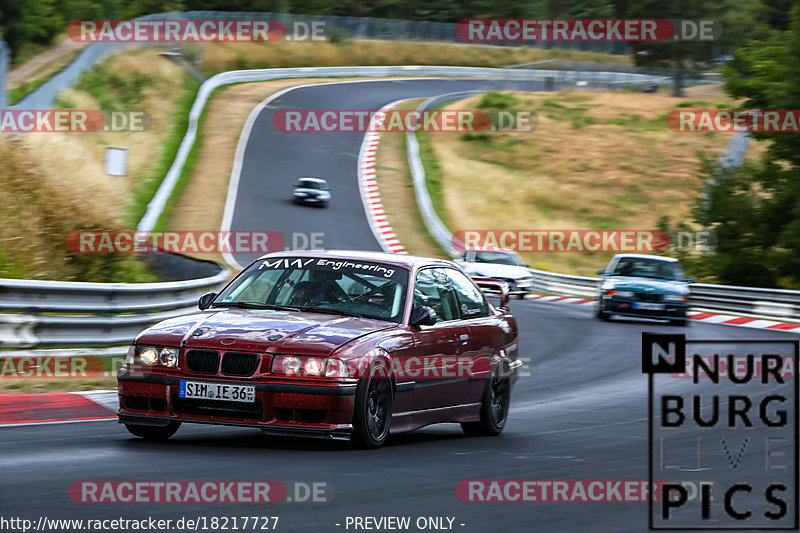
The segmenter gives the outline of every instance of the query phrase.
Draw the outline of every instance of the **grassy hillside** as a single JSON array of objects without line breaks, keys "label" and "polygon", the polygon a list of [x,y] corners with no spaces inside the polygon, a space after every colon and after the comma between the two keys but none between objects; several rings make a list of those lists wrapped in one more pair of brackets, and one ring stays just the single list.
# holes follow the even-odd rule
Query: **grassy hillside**
[{"label": "grassy hillside", "polygon": [[[681,100],[666,95],[623,92],[569,90],[556,93],[493,93],[460,101],[448,107],[464,109],[505,107],[536,111],[540,124],[533,132],[445,133],[418,134],[427,168],[441,181],[432,188],[434,202],[452,230],[498,229],[527,230],[598,229],[656,229],[659,218],[669,217],[672,223],[692,223],[691,211],[704,183],[697,171],[703,157],[716,159],[731,137],[723,133],[676,133],[666,126],[666,115],[675,108],[710,108],[732,104],[718,90],[701,87],[690,89],[690,97]],[[524,258],[537,268],[560,272],[589,275],[605,264],[613,253],[523,253]]]}]

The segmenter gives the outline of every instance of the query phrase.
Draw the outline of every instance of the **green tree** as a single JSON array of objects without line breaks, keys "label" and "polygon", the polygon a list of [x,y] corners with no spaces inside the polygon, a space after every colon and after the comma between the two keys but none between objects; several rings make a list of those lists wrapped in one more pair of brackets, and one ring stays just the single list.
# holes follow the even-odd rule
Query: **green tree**
[{"label": "green tree", "polygon": [[[796,133],[776,132],[754,132],[752,137],[769,143],[760,163],[725,172],[717,172],[715,183],[709,187],[707,197],[698,207],[698,221],[714,229],[719,239],[719,247],[712,259],[720,280],[724,283],[800,288],[800,135]],[[796,6],[787,15],[788,27],[782,30],[770,27],[766,21],[753,31],[756,38],[739,49],[726,69],[726,90],[734,97],[743,99],[742,109],[778,110],[800,110],[800,75],[793,67],[800,54],[800,6]]]},{"label": "green tree", "polygon": [[12,0],[0,0],[0,31],[14,54],[25,45],[32,43],[45,45],[50,43],[54,35],[64,30],[66,25],[61,14],[55,10],[55,0],[27,0],[23,2]]},{"label": "green tree", "polygon": [[[631,43],[636,64],[642,66],[667,67],[674,70],[674,96],[682,96],[688,72],[700,63],[708,62],[713,56],[714,45],[713,41],[660,41],[658,42],[635,42]],[[615,0],[617,15],[625,18],[648,19],[687,20],[687,19],[720,20],[724,4],[716,0],[674,0],[666,2],[662,0],[641,0],[635,1]]]}]

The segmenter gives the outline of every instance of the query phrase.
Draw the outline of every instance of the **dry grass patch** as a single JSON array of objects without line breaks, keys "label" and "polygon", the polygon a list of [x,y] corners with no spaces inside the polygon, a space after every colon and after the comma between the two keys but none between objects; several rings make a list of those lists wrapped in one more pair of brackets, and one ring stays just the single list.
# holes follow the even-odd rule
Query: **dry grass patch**
[{"label": "dry grass patch", "polygon": [[556,58],[571,61],[602,61],[622,63],[631,63],[628,55],[614,55],[558,49],[545,50],[522,47],[507,47],[454,43],[435,43],[367,40],[354,40],[340,43],[322,42],[298,42],[280,41],[266,45],[255,43],[210,43],[201,48],[188,48],[187,53],[191,55],[201,55],[205,72],[217,72],[233,69],[282,67],[376,65],[459,65],[489,67],[497,67]]},{"label": "dry grass patch", "polygon": [[[538,128],[532,132],[509,132],[470,137],[457,134],[429,135],[430,141],[443,176],[442,196],[445,214],[453,230],[480,229],[654,229],[660,217],[669,216],[673,223],[691,220],[691,210],[704,181],[697,173],[702,154],[717,158],[730,138],[724,134],[693,134],[673,132],[667,128],[665,118],[680,102],[696,99],[691,95],[682,101],[666,95],[595,91],[564,91],[557,93],[511,93],[517,101],[516,108],[535,110],[539,118]],[[589,275],[609,258],[611,254],[550,253],[546,254],[522,254],[538,268]],[[471,109],[477,107],[480,96],[452,104],[450,108]],[[707,103],[714,106],[728,101],[717,99]],[[711,99],[714,95],[705,89],[704,97]]]},{"label": "dry grass patch", "polygon": [[155,281],[154,277],[130,255],[78,254],[67,250],[67,238],[73,231],[113,229],[119,227],[112,208],[102,200],[103,189],[86,184],[76,186],[76,179],[70,180],[70,174],[48,173],[38,157],[20,141],[0,137],[0,200],[4,213],[0,220],[0,277],[14,278],[109,282],[122,280],[139,281]]}]

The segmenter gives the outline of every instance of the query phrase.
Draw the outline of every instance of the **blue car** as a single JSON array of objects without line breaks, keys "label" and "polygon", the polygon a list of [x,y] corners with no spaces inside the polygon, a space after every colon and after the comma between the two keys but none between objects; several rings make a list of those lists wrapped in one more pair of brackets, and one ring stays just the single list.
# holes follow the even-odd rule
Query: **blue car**
[{"label": "blue car", "polygon": [[597,315],[601,320],[608,321],[613,315],[668,320],[673,324],[685,326],[690,297],[689,283],[695,281],[685,276],[678,260],[668,257],[633,254],[618,254],[612,258],[606,269],[597,271],[603,277],[600,292]]}]

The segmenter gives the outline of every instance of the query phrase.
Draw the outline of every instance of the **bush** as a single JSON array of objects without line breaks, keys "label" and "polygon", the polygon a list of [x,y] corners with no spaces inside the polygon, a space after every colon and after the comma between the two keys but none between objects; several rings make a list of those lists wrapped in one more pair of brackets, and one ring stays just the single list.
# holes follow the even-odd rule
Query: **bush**
[{"label": "bush", "polygon": [[332,43],[347,43],[351,41],[349,34],[345,31],[334,25],[333,29],[328,37],[328,41]]},{"label": "bush", "polygon": [[495,91],[487,91],[481,98],[477,105],[478,109],[508,109],[517,105],[517,98],[510,94],[506,94]]},{"label": "bush", "polygon": [[107,65],[100,65],[84,73],[74,88],[87,92],[98,104],[102,110],[122,109],[140,102],[144,99],[143,89],[154,80],[151,76],[141,73],[131,73],[124,76],[108,69]]},{"label": "bush", "polygon": [[491,134],[487,132],[480,132],[474,133],[466,132],[461,135],[461,139],[465,141],[471,141],[490,142],[492,138]]}]

